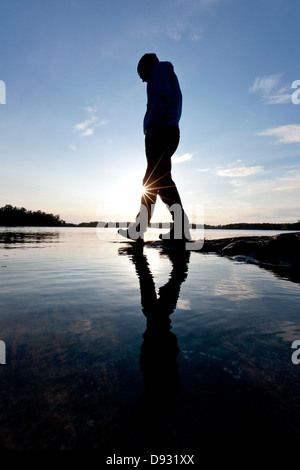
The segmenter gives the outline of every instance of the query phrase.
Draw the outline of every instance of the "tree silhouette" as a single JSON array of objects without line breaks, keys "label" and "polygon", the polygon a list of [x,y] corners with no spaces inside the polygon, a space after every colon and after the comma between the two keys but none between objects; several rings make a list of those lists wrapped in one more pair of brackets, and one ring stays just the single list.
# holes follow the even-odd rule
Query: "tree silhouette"
[{"label": "tree silhouette", "polygon": [[11,205],[6,205],[0,208],[0,226],[61,226],[66,224],[65,220],[61,220],[59,215],[48,214],[39,210],[37,211],[32,211],[28,210],[23,207],[19,208]]}]

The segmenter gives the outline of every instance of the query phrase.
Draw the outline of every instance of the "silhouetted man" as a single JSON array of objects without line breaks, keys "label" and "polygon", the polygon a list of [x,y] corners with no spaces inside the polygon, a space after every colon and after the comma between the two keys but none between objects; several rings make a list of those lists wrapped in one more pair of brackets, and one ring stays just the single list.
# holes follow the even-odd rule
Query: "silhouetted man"
[{"label": "silhouetted man", "polygon": [[[187,217],[184,212],[179,193],[171,175],[171,158],[178,146],[180,137],[179,125],[182,109],[182,96],[178,80],[172,64],[168,62],[160,62],[154,52],[144,55],[139,61],[137,69],[139,75],[143,82],[147,82],[147,108],[144,120],[145,148],[147,163],[146,173],[143,179],[144,193],[141,200],[141,209],[137,216],[135,223],[130,225],[127,230],[120,229],[119,233],[127,238],[138,239],[143,239],[145,231],[149,225],[158,194],[170,211],[174,222],[170,232],[160,237],[161,238],[188,240],[190,236]],[[174,203],[176,206],[177,216],[174,212]]]}]

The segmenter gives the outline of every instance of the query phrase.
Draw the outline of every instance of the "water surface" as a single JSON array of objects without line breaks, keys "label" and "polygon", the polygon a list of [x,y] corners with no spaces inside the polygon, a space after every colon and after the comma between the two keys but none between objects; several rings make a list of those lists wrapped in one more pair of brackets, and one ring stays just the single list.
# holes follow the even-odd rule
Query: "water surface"
[{"label": "water surface", "polygon": [[[0,449],[80,449],[101,451],[105,455],[146,455],[157,452],[190,453],[200,456],[209,447],[231,442],[251,448],[266,447],[270,437],[273,446],[292,442],[299,439],[300,411],[300,366],[292,362],[292,342],[300,337],[299,305],[300,285],[284,273],[202,252],[178,252],[147,246],[141,251],[135,251],[134,245],[118,238],[114,231],[100,233],[92,228],[1,228],[0,263],[1,307],[0,314],[0,339],[6,343],[6,364],[0,365]],[[204,234],[210,238],[228,237],[232,234],[215,232]]]}]

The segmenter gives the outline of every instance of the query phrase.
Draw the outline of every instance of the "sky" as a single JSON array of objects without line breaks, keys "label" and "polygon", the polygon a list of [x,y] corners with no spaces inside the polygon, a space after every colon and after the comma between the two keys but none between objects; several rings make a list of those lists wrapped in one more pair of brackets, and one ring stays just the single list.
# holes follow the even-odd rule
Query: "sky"
[{"label": "sky", "polygon": [[[144,150],[143,119],[146,107],[146,84],[140,80],[136,68],[143,53],[154,52],[161,61],[171,61],[178,77],[183,95],[183,111],[180,123],[181,140],[173,159],[172,173],[187,212],[199,222],[196,214],[203,214],[205,224],[223,224],[239,222],[297,222],[300,218],[300,80],[299,57],[300,31],[300,0],[9,0],[0,0],[1,21],[0,36],[0,123],[1,207],[7,204],[60,215],[65,222],[75,223],[103,220],[133,220],[138,210],[146,161]],[[168,212],[160,201],[156,207],[154,220],[169,220]]]}]

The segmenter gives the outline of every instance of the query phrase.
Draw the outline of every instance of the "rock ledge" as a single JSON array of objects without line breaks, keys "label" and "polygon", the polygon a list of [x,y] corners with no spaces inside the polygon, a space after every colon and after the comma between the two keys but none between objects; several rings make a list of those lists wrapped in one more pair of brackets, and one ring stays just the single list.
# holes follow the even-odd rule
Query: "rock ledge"
[{"label": "rock ledge", "polygon": [[300,231],[293,233],[283,233],[273,236],[258,236],[240,237],[211,240],[205,240],[203,248],[199,251],[208,253],[212,252],[231,257],[241,256],[249,258],[260,263],[294,267],[300,267]]}]

